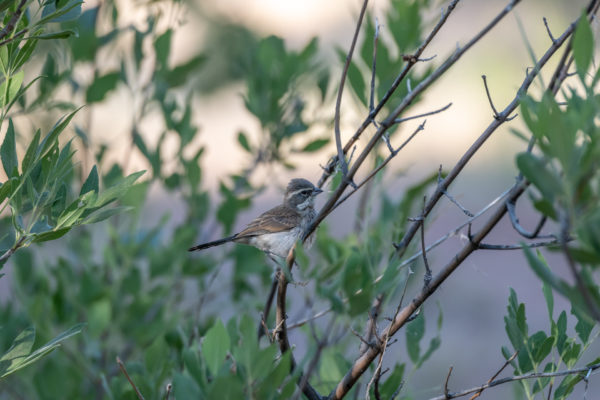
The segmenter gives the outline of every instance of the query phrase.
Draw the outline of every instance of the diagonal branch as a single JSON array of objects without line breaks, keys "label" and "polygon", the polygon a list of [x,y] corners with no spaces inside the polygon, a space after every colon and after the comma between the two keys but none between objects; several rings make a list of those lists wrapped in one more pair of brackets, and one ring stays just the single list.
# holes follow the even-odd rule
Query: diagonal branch
[{"label": "diagonal branch", "polygon": [[[416,63],[421,55],[446,22],[460,0],[453,0],[444,11],[438,23],[436,24],[427,37],[413,55],[414,57],[410,59],[399,74],[395,79],[390,88],[385,94],[374,109],[368,115],[352,137],[347,141],[343,149],[343,154],[347,153],[359,139],[361,135],[387,103],[398,87],[408,74]],[[318,187],[322,187],[325,182],[335,169],[337,157],[333,157],[328,163],[318,183]]]},{"label": "diagonal branch", "polygon": [[455,393],[450,393],[433,398],[429,400],[443,400],[456,398],[468,395],[469,394],[479,392],[492,387],[511,382],[523,380],[555,377],[587,373],[600,369],[600,363],[599,363],[588,366],[569,370],[555,372],[537,373],[533,373],[503,378],[472,388]]},{"label": "diagonal branch", "polygon": [[[24,7],[28,0],[21,0],[11,18],[2,30],[0,30],[0,40],[1,40],[10,35],[14,30],[16,26],[22,15]],[[26,32],[22,32],[23,35]]]},{"label": "diagonal branch", "polygon": [[345,158],[345,153],[342,147],[340,128],[340,112],[342,96],[345,83],[348,71],[356,44],[361,25],[367,8],[368,0],[364,0],[359,17],[357,22],[355,31],[350,48],[347,55],[341,78],[335,107],[334,129],[337,153],[337,157],[344,179],[346,179],[348,168]]}]

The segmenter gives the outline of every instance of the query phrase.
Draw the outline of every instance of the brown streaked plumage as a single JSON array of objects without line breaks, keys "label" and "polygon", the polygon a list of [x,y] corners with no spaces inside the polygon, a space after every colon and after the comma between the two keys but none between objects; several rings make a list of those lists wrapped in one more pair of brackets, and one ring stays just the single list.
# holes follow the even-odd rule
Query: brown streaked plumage
[{"label": "brown streaked plumage", "polygon": [[[316,214],[314,207],[314,197],[323,191],[305,179],[297,178],[291,180],[286,189],[283,204],[273,208],[267,211],[249,223],[245,229],[238,233],[228,237],[191,247],[188,251],[194,251],[201,250],[230,242],[242,243],[254,246],[270,255],[274,255],[285,258],[294,244],[301,236],[306,228],[314,218]],[[312,234],[308,242],[312,241]]]}]

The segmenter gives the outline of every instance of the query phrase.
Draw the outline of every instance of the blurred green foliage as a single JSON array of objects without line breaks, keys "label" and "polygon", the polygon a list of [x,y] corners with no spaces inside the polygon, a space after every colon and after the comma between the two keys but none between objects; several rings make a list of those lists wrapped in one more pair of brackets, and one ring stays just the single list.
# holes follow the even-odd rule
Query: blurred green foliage
[{"label": "blurred green foliage", "polygon": [[[136,395],[114,359],[122,359],[132,380],[147,399],[164,398],[169,382],[176,398],[286,399],[294,395],[301,370],[322,350],[310,383],[325,394],[343,377],[356,354],[357,338],[337,331],[364,330],[373,299],[386,292],[381,309],[392,314],[407,288],[420,284],[419,260],[401,268],[392,244],[404,235],[408,218],[420,213],[423,196],[437,184],[437,172],[420,179],[398,197],[390,196],[379,173],[365,202],[360,228],[342,238],[334,237],[323,223],[311,253],[299,248],[293,279],[311,293],[300,308],[307,318],[322,307],[331,311],[339,328],[327,333],[319,322],[296,328],[306,340],[306,352],[296,360],[299,367],[291,374],[292,358],[264,336],[260,341],[256,329],[273,274],[262,253],[250,247],[234,246],[192,257],[185,250],[199,238],[232,233],[241,214],[268,182],[255,183],[258,168],[294,168],[294,156],[318,152],[330,142],[331,135],[314,136],[313,131],[331,132],[332,115],[325,118],[313,110],[334,109],[329,66],[324,64],[316,38],[294,51],[276,36],[262,38],[229,21],[207,20],[212,27],[202,48],[180,64],[173,64],[173,40],[179,27],[177,19],[168,17],[183,10],[180,1],[136,4],[144,22],[128,23],[122,3],[109,1],[90,7],[73,0],[28,2],[12,34],[0,40],[1,158],[4,175],[0,190],[0,247],[10,268],[10,298],[0,304],[0,397],[36,399],[77,398],[132,399]],[[567,214],[574,234],[580,239],[570,251],[592,273],[600,256],[597,235],[597,100],[594,90],[598,75],[588,77],[594,40],[584,25],[575,34],[575,61],[585,92],[567,91],[566,107],[549,98],[524,100],[522,108],[527,126],[536,138],[541,154],[524,153],[516,159],[521,171],[540,193],[535,206],[551,218]],[[572,367],[593,341],[592,325],[572,287],[554,277],[544,258],[529,251],[528,259],[543,281],[552,330],[529,335],[524,307],[512,291],[505,326],[511,344],[520,354],[513,364],[516,373]],[[246,153],[244,165],[228,176],[220,176],[218,196],[210,197],[204,180],[202,134],[193,119],[194,98],[243,79],[245,108],[258,122],[258,131],[237,131],[235,145]],[[385,94],[403,64],[403,56],[420,45],[427,28],[423,15],[430,2],[393,0],[377,47],[376,100]],[[380,396],[390,399],[413,373],[423,367],[442,343],[442,310],[424,306],[405,329],[406,355],[400,357],[379,385]],[[119,145],[91,134],[94,111],[124,92],[129,98],[126,158],[120,161],[108,156]],[[375,23],[368,17],[365,37],[348,73],[349,84],[362,105],[367,107]],[[157,190],[181,202],[181,219],[165,214],[149,219],[149,190]],[[572,300],[577,337],[568,338],[566,312],[553,320],[553,289]],[[555,398],[564,398],[580,380],[566,376],[555,391]],[[5,23],[18,11],[19,3],[0,2],[0,15]],[[521,383],[533,395],[549,385],[550,379]],[[129,173],[132,153],[142,158],[148,171]],[[433,66],[408,75],[414,87],[429,74]],[[387,106],[392,108],[410,89],[401,85]],[[323,350],[314,338],[327,336],[333,341]],[[218,275],[221,267],[231,267],[231,282]],[[159,133],[150,141],[149,122]],[[61,344],[61,351],[37,360]],[[342,180],[339,173],[332,178],[331,188]],[[402,391],[404,398],[414,398],[409,389]],[[273,328],[274,316],[264,322]],[[590,277],[589,288],[598,290]],[[359,396],[356,386],[349,396]]]}]

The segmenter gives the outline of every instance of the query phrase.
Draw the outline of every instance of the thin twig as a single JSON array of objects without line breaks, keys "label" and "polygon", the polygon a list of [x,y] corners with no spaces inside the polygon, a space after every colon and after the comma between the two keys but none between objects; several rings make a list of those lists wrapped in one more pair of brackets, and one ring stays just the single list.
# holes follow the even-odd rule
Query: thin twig
[{"label": "thin twig", "polygon": [[277,271],[272,282],[271,288],[268,295],[265,303],[264,310],[261,316],[261,320],[259,322],[258,335],[259,340],[263,334],[268,334],[267,322],[273,302],[277,287],[278,282],[277,277]]},{"label": "thin twig", "polygon": [[445,380],[444,389],[444,393],[447,399],[448,397],[449,399],[449,387],[448,389],[449,381],[450,377],[453,370],[453,366],[450,366],[449,369],[448,373]]},{"label": "thin twig", "polygon": [[[450,195],[446,189],[443,189],[443,194],[454,204],[467,216],[472,218],[474,215],[459,203],[454,197]],[[441,185],[442,181],[442,165],[440,164],[438,171],[438,181],[437,179],[438,186]]]},{"label": "thin twig", "polygon": [[302,326],[309,322],[310,322],[319,318],[323,316],[332,311],[331,307],[326,309],[319,312],[318,312],[312,316],[300,321],[291,324],[287,326],[288,331]]},{"label": "thin twig", "polygon": [[506,204],[507,211],[509,215],[510,220],[513,227],[520,235],[528,239],[540,238],[541,239],[551,239],[556,237],[553,235],[538,235],[545,220],[540,221],[540,222],[533,233],[528,231],[521,226],[519,219],[516,214],[516,204],[517,198],[512,201],[507,201]]},{"label": "thin twig", "polygon": [[[373,56],[371,74],[370,92],[369,111],[369,115],[373,114],[374,108],[375,87],[376,69],[377,47],[378,43],[380,26],[378,21],[376,17],[375,22],[374,44],[373,47]],[[373,118],[373,122],[376,128],[379,127]]]},{"label": "thin twig", "polygon": [[[390,88],[384,95],[375,108],[364,120],[353,136],[347,141],[343,149],[343,153],[346,154],[358,140],[362,134],[384,107],[395,92],[399,85],[409,73],[416,63],[409,61],[395,79]],[[448,6],[442,14],[440,19],[423,42],[415,52],[414,57],[418,59],[446,22],[460,0],[453,0]],[[332,174],[335,169],[336,164],[336,156],[328,162],[318,183],[319,188],[323,186],[328,177]]]},{"label": "thin twig", "polygon": [[334,129],[337,152],[337,157],[342,173],[343,178],[345,181],[348,171],[348,166],[345,159],[345,154],[342,147],[340,128],[340,117],[341,103],[344,86],[354,50],[368,3],[368,0],[364,0],[359,17],[357,22],[355,31],[350,48],[347,55],[340,82],[335,108],[334,125]]},{"label": "thin twig", "polygon": [[[287,333],[286,320],[286,304],[288,280],[286,275],[280,268],[276,274],[278,283],[277,287],[276,306],[276,326],[274,333],[276,339],[278,343],[281,354],[290,351],[291,371],[296,368],[296,362],[291,350]],[[303,384],[303,374],[299,374],[298,383],[303,385],[302,391],[309,400],[321,400],[321,395],[312,387],[308,381]],[[287,268],[290,274],[294,264],[295,252],[295,245],[290,251],[286,259]]]},{"label": "thin twig", "polygon": [[553,36],[548,24],[546,17],[543,17],[543,21],[547,31],[548,35],[552,42],[553,43],[557,42],[556,41],[556,40]]},{"label": "thin twig", "polygon": [[525,248],[532,248],[547,247],[556,246],[560,244],[558,240],[552,240],[548,241],[522,244],[518,245],[496,245],[492,244],[480,243],[477,245],[479,250],[521,250]]},{"label": "thin twig", "polygon": [[[424,286],[427,287],[431,281],[432,277],[432,273],[428,262],[426,249],[425,242],[424,228],[425,224],[422,220],[421,227],[421,248],[423,260],[425,268],[424,282]],[[425,219],[424,212],[422,211],[420,218]],[[426,203],[426,196],[424,196],[423,201],[423,207]]]},{"label": "thin twig", "polygon": [[[0,39],[3,39],[9,35],[13,32],[15,28],[17,23],[20,19],[22,15],[24,7],[28,0],[21,0],[14,13],[11,18],[2,30],[0,30]],[[25,32],[21,31],[23,35],[26,31]],[[6,43],[0,43],[1,45]],[[20,33],[17,34],[16,36]]]},{"label": "thin twig", "polygon": [[454,393],[448,393],[448,395],[443,395],[429,399],[432,400],[444,400],[456,398],[464,396],[506,383],[523,380],[545,378],[549,378],[561,376],[573,375],[583,373],[589,373],[590,371],[594,371],[600,368],[600,362],[586,367],[579,368],[557,372],[533,373],[503,378],[469,389]]},{"label": "thin twig", "polygon": [[335,204],[331,210],[332,213],[337,207],[343,203],[363,186],[368,182],[379,172],[401,151],[420,131],[424,130],[426,121],[425,119],[402,144],[401,146],[391,152],[386,159],[359,183],[353,190],[348,193],[343,197]]},{"label": "thin twig", "polygon": [[135,384],[130,377],[128,373],[124,364],[118,356],[117,355],[116,360],[116,361],[120,369],[127,379],[134,390],[138,400],[144,400],[143,396]]},{"label": "thin twig", "polygon": [[[515,359],[518,354],[517,350],[510,358],[506,360],[502,367],[487,381],[487,384],[490,384],[493,380],[497,378],[500,373]],[[472,396],[471,396],[469,400],[473,400],[478,397],[480,396],[484,389],[481,389],[481,390],[477,392]],[[445,392],[446,395],[449,392]]]},{"label": "thin twig", "polygon": [[19,239],[14,245],[3,254],[0,257],[0,265],[4,264],[17,250],[23,246],[25,241],[27,237],[28,236],[24,235],[19,238]]},{"label": "thin twig", "polygon": [[440,113],[446,110],[451,107],[453,103],[451,101],[450,103],[443,107],[436,110],[417,115],[403,118],[396,119],[394,122],[396,124],[402,123],[411,120],[421,118],[439,113]]}]

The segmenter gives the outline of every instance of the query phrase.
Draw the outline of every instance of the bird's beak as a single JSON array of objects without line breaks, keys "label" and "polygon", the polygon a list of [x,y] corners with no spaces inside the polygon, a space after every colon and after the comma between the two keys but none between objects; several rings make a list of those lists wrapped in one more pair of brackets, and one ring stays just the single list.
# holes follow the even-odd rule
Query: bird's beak
[{"label": "bird's beak", "polygon": [[315,196],[323,192],[323,190],[319,188],[315,187],[313,190],[313,196]]}]

